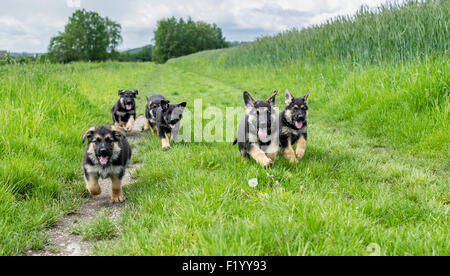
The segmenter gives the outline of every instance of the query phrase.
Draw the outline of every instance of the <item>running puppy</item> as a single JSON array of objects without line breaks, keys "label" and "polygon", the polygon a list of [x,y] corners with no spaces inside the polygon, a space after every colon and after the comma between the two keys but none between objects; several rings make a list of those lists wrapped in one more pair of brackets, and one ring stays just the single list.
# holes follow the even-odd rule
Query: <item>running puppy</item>
[{"label": "running puppy", "polygon": [[161,108],[161,101],[165,101],[169,103],[169,101],[163,96],[159,94],[157,94],[150,97],[151,98],[146,97],[147,100],[146,111],[145,115],[147,120],[146,121],[144,126],[144,130],[146,131],[150,129],[151,129],[152,133],[156,135],[158,133],[157,128],[157,113],[159,108]]},{"label": "running puppy", "polygon": [[182,118],[182,115],[187,104],[186,101],[176,105],[170,104],[168,100],[161,100],[161,107],[157,109],[156,116],[157,131],[162,143],[162,149],[165,150],[170,148],[170,141],[174,141],[178,134],[180,122]]},{"label": "running puppy", "polygon": [[109,126],[90,127],[82,136],[83,143],[87,138],[88,141],[83,163],[84,174],[87,188],[91,195],[97,195],[101,194],[101,189],[98,183],[100,177],[103,179],[110,178],[112,182],[111,203],[123,202],[122,183],[122,179],[125,173],[126,167],[131,157],[132,153],[131,148],[125,136],[126,135],[123,129]]},{"label": "running puppy", "polygon": [[[308,106],[307,100],[309,96],[309,90],[304,97],[298,98],[294,98],[287,88],[285,94],[286,98],[285,102],[286,108],[280,115],[280,124],[281,128],[280,135],[280,146],[282,154],[286,159],[293,163],[297,162],[303,158],[306,151]],[[297,141],[298,143],[295,153],[292,147]]]},{"label": "running puppy", "polygon": [[241,155],[246,158],[251,157],[258,163],[264,167],[272,165],[276,158],[277,153],[279,150],[279,139],[278,134],[279,130],[278,115],[275,109],[275,98],[278,92],[276,90],[268,99],[255,101],[246,90],[243,94],[246,110],[246,115],[240,122],[238,130],[238,137],[233,144],[238,144]]},{"label": "running puppy", "polygon": [[125,128],[126,132],[130,132],[133,128],[136,118],[136,110],[135,99],[138,94],[138,90],[119,90],[118,95],[119,93],[120,99],[116,103],[111,110],[112,114],[113,121],[116,126]]}]

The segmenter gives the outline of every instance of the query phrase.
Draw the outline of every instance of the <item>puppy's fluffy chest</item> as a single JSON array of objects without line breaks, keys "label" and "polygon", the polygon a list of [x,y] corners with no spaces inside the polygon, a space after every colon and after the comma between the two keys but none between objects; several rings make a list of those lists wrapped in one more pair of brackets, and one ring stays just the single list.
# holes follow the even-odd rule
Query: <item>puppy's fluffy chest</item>
[{"label": "puppy's fluffy chest", "polygon": [[95,174],[104,179],[108,178],[112,175],[119,175],[123,172],[123,167],[121,166],[116,166],[110,165],[106,166],[96,165],[91,165],[85,164],[84,168],[86,169],[87,174]]}]

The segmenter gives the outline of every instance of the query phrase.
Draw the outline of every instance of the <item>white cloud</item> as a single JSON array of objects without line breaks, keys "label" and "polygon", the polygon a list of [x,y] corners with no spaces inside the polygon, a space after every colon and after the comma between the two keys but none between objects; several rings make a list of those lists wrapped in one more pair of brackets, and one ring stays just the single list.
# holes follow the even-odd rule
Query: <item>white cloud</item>
[{"label": "white cloud", "polygon": [[4,49],[14,51],[45,52],[51,37],[62,31],[71,13],[78,7],[98,12],[103,16],[107,16],[122,25],[122,33],[124,42],[121,48],[133,48],[152,43],[153,34],[158,20],[173,16],[186,18],[190,16],[195,20],[200,20],[210,23],[216,23],[223,31],[228,40],[252,40],[260,36],[274,34],[294,27],[298,28],[321,23],[334,16],[352,14],[363,4],[374,7],[389,0],[349,0],[345,1],[329,0],[244,0],[192,0],[188,1],[182,0],[92,0],[88,1],[74,0],[2,0],[2,8],[0,12],[0,50]]},{"label": "white cloud", "polygon": [[80,8],[81,6],[81,0],[66,0],[66,3],[69,8]]}]

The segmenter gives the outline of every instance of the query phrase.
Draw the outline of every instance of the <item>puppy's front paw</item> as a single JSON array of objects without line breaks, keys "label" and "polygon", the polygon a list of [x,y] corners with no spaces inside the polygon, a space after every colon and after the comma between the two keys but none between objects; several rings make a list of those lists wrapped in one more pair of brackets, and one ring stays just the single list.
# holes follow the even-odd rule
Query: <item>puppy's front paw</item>
[{"label": "puppy's front paw", "polygon": [[260,161],[259,163],[265,168],[269,167],[273,165],[273,161],[269,158],[265,157],[267,158],[265,158],[261,160]]},{"label": "puppy's front paw", "polygon": [[123,196],[121,195],[119,196],[111,196],[111,198],[110,202],[113,203],[123,203],[124,201]]},{"label": "puppy's front paw", "polygon": [[96,196],[101,194],[101,190],[100,186],[96,185],[87,185],[86,187],[87,189],[91,195]]},{"label": "puppy's front paw", "polygon": [[297,151],[296,153],[298,160],[304,159],[303,158],[305,154],[305,151]]},{"label": "puppy's front paw", "polygon": [[163,145],[162,148],[163,151],[170,149],[170,145]]},{"label": "puppy's front paw", "polygon": [[292,151],[285,151],[283,155],[284,155],[284,158],[288,160],[291,163],[298,163],[298,161],[296,157],[294,152]]}]

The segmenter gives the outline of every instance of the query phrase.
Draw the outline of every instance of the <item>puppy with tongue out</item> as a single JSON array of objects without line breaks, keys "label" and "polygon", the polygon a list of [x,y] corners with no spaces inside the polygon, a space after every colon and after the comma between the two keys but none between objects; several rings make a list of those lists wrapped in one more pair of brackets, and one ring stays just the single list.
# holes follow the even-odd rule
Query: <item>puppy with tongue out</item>
[{"label": "puppy with tongue out", "polygon": [[92,127],[85,131],[82,137],[82,142],[88,141],[85,154],[83,161],[83,166],[86,183],[86,187],[92,195],[98,195],[102,192],[98,182],[100,178],[104,179],[111,178],[111,202],[115,203],[119,202],[123,202],[122,187],[122,180],[125,173],[126,167],[131,157],[131,148],[125,136],[126,134],[122,128],[107,126],[100,126],[96,127]]},{"label": "puppy with tongue out", "polygon": [[248,92],[243,93],[246,110],[246,115],[241,121],[238,130],[238,137],[235,142],[239,145],[239,149],[243,157],[251,157],[260,164],[265,167],[272,165],[275,160],[279,147],[278,132],[279,128],[278,119],[278,115],[275,109],[275,97],[279,91],[275,91],[267,100],[254,100]]},{"label": "puppy with tongue out", "polygon": [[[280,115],[281,130],[280,137],[280,145],[283,156],[294,164],[303,158],[306,149],[307,131],[308,103],[309,90],[305,96],[296,99],[287,88],[285,93],[286,101],[285,99],[286,108]],[[295,152],[292,147],[297,143],[297,148]]]},{"label": "puppy with tongue out", "polygon": [[138,94],[138,90],[119,90],[119,94],[120,98],[113,107],[111,111],[113,120],[115,125],[124,128],[128,132],[132,131],[136,118],[136,108],[135,99]]}]

